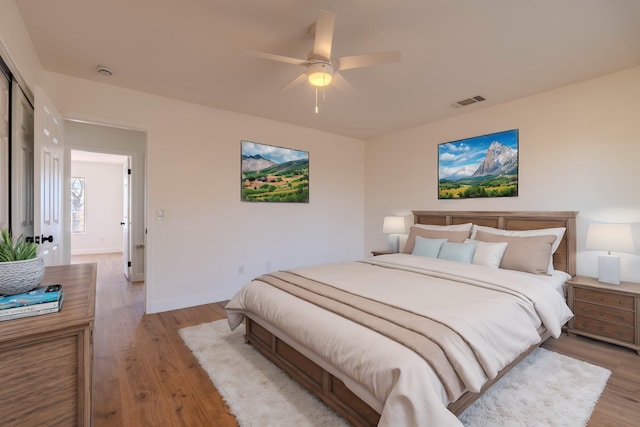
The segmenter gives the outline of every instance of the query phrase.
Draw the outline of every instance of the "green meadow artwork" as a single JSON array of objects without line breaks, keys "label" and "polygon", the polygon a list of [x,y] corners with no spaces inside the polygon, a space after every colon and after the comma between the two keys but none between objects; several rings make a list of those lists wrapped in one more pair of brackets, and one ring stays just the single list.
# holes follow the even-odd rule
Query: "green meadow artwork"
[{"label": "green meadow artwork", "polygon": [[438,199],[459,199],[489,197],[509,197],[518,196],[518,144],[519,136],[518,129],[515,129],[444,143],[438,145]]},{"label": "green meadow artwork", "polygon": [[252,202],[284,202],[309,203],[309,152],[246,141],[241,141],[241,200]]}]

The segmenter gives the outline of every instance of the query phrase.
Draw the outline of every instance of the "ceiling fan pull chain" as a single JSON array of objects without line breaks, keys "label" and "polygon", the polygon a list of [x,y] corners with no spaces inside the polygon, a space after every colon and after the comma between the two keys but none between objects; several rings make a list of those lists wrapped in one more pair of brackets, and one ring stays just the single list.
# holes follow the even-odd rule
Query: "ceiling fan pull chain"
[{"label": "ceiling fan pull chain", "polygon": [[[317,115],[319,111],[318,102],[318,88],[316,85],[315,90],[315,112]],[[325,87],[322,87],[322,97],[321,101],[324,102],[326,101],[326,94]]]}]

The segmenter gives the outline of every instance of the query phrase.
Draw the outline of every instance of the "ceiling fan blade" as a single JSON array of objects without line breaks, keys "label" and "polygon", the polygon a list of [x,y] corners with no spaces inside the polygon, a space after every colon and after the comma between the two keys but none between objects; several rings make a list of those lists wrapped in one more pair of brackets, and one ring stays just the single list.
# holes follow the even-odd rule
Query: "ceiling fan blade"
[{"label": "ceiling fan blade", "polygon": [[338,73],[334,73],[333,78],[331,84],[336,87],[340,91],[350,95],[354,93],[355,89],[342,75]]},{"label": "ceiling fan blade", "polygon": [[278,93],[288,89],[301,83],[307,80],[307,76],[306,71],[304,71],[277,91],[276,93]]},{"label": "ceiling fan blade", "polygon": [[318,18],[315,27],[315,37],[313,51],[313,56],[322,58],[329,60],[331,56],[332,43],[335,19],[335,14],[320,9]]},{"label": "ceiling fan blade", "polygon": [[297,65],[305,66],[308,65],[308,61],[300,59],[294,58],[278,55],[267,53],[248,50],[242,51],[246,54],[265,59]]},{"label": "ceiling fan blade", "polygon": [[341,57],[335,60],[337,70],[345,70],[350,69],[370,66],[387,63],[398,62],[401,58],[401,53],[398,51],[391,51],[389,52],[382,52],[369,54],[365,54]]}]

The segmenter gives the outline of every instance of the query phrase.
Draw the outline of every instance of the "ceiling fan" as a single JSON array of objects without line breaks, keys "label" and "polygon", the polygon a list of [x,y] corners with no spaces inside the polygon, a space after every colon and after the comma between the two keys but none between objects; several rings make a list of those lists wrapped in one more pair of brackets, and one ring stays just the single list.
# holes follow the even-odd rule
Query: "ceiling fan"
[{"label": "ceiling fan", "polygon": [[337,88],[346,91],[352,90],[350,84],[340,75],[339,71],[401,61],[400,60],[401,55],[399,51],[394,51],[355,55],[336,58],[331,58],[331,54],[335,19],[335,14],[320,9],[316,24],[312,27],[315,31],[315,36],[313,49],[306,60],[273,54],[254,51],[245,51],[245,53],[261,58],[297,65],[305,67],[303,72],[278,91],[284,90],[306,80],[316,88],[316,113],[318,112],[317,97],[317,89],[327,87],[333,83]]}]

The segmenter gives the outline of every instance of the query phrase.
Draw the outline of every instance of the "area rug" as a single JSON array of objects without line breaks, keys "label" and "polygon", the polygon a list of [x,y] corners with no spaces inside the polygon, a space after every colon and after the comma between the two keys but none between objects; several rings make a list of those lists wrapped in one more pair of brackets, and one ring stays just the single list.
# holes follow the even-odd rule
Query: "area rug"
[{"label": "area rug", "polygon": [[[244,341],[244,325],[231,332],[225,319],[181,329],[180,334],[236,417],[241,426],[317,426],[328,427],[349,426],[347,422],[264,357]],[[539,348],[521,362],[459,417],[465,426],[546,426],[585,427],[610,374],[607,369]]]}]

